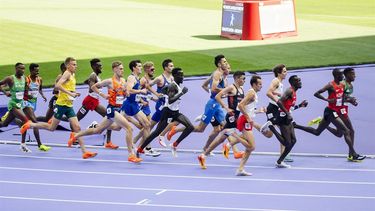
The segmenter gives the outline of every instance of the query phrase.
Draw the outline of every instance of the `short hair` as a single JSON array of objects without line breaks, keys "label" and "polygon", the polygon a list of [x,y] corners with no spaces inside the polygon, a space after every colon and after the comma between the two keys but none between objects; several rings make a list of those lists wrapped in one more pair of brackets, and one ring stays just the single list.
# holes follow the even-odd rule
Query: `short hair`
[{"label": "short hair", "polygon": [[252,86],[254,84],[258,82],[258,79],[261,80],[261,77],[258,75],[253,75],[250,81],[250,85]]},{"label": "short hair", "polygon": [[133,60],[129,62],[129,68],[132,72],[133,70],[133,68],[137,66],[138,63],[142,63],[141,62],[140,60]]},{"label": "short hair", "polygon": [[16,68],[21,65],[25,65],[23,63],[19,62],[18,61],[15,65]]},{"label": "short hair", "polygon": [[29,66],[29,70],[31,71],[38,67],[39,67],[39,65],[35,63],[31,63]]},{"label": "short hair", "polygon": [[166,59],[162,62],[162,66],[163,70],[167,67],[168,67],[168,64],[174,62],[170,59]]},{"label": "short hair", "polygon": [[121,61],[115,61],[113,62],[112,63],[112,69],[113,69],[123,64],[122,63]]},{"label": "short hair", "polygon": [[173,76],[177,74],[178,72],[182,71],[182,69],[178,67],[176,67],[172,69],[172,74]]},{"label": "short hair", "polygon": [[97,58],[94,58],[90,60],[90,65],[93,66],[97,63],[100,62],[101,62],[101,60]]},{"label": "short hair", "polygon": [[348,67],[350,68],[345,68],[343,72],[346,77],[350,72],[354,72],[354,68],[352,68]]},{"label": "short hair", "polygon": [[292,84],[294,80],[295,80],[299,77],[297,75],[294,75],[290,76],[288,81],[289,81],[290,84]]},{"label": "short hair", "polygon": [[154,66],[154,63],[150,61],[146,61],[143,65],[143,68],[146,69],[152,66]]},{"label": "short hair", "polygon": [[66,70],[66,66],[64,62],[60,64],[60,69],[61,71],[65,71]]},{"label": "short hair", "polygon": [[245,73],[241,71],[236,71],[233,75],[233,76],[235,80],[239,78],[244,75],[245,75]]},{"label": "short hair", "polygon": [[65,66],[66,66],[72,61],[76,61],[76,59],[72,57],[67,57],[64,62]]},{"label": "short hair", "polygon": [[273,72],[275,77],[277,77],[279,73],[280,74],[281,74],[283,70],[286,66],[283,64],[279,64],[275,66],[275,68],[274,66],[272,70]]},{"label": "short hair", "polygon": [[217,55],[214,59],[214,63],[217,68],[219,63],[220,63],[221,59],[225,58],[225,56],[221,54],[219,55]]},{"label": "short hair", "polygon": [[332,71],[332,75],[335,76],[335,74],[340,73],[342,73],[340,68],[334,68]]}]

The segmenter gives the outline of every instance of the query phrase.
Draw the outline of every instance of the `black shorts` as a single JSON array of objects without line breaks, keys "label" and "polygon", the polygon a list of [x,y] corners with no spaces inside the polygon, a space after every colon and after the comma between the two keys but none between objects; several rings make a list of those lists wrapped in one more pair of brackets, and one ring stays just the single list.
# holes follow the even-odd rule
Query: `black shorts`
[{"label": "black shorts", "polygon": [[283,112],[279,112],[279,114],[276,119],[277,124],[280,125],[290,125],[292,121],[291,120],[287,118],[286,114]]},{"label": "black shorts", "polygon": [[171,110],[167,107],[166,107],[161,111],[161,115],[160,122],[165,121],[169,124],[170,123],[177,120],[178,118],[178,117],[182,115],[179,111],[180,110],[175,111]]},{"label": "black shorts", "polygon": [[48,108],[53,110],[57,99],[57,96],[54,95],[50,100],[48,106]]},{"label": "black shorts", "polygon": [[269,103],[268,107],[267,105],[267,110],[266,114],[267,116],[267,120],[272,122],[272,124],[278,124],[277,120],[280,114],[279,107],[271,103]]},{"label": "black shorts", "polygon": [[324,111],[324,120],[328,121],[329,119],[331,120],[337,118],[339,115],[337,112],[327,107],[326,107]]},{"label": "black shorts", "polygon": [[224,127],[225,128],[231,129],[232,128],[236,128],[237,126],[237,121],[239,117],[240,113],[241,112],[235,111],[235,114],[231,116],[232,115],[226,114],[225,120],[226,118],[226,123]]},{"label": "black shorts", "polygon": [[109,119],[113,119],[115,115],[115,113],[116,111],[120,113],[121,111],[121,107],[116,107],[109,104],[106,109],[106,117]]}]

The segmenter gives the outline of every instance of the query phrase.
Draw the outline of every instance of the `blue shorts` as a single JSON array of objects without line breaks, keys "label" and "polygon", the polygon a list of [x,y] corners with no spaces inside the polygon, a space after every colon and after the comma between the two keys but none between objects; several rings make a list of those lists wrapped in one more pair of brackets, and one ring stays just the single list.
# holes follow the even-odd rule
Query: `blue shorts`
[{"label": "blue shorts", "polygon": [[143,113],[147,116],[149,116],[151,113],[150,106],[146,105],[148,106],[141,106],[141,109]]},{"label": "blue shorts", "polygon": [[109,120],[110,119],[114,118],[115,114],[115,112],[116,112],[120,113],[121,109],[121,107],[117,107],[110,105],[108,105],[106,111],[106,116]]},{"label": "blue shorts", "polygon": [[205,123],[207,125],[210,123],[213,118],[219,123],[221,124],[224,120],[225,118],[225,114],[219,103],[214,99],[210,99],[207,103],[205,107],[205,111],[202,117],[201,121]]},{"label": "blue shorts", "polygon": [[156,122],[159,122],[161,118],[162,110],[162,108],[160,111],[160,107],[164,104],[164,101],[158,100],[156,103],[155,108],[155,112],[152,117],[151,119]]},{"label": "blue shorts", "polygon": [[36,106],[37,108],[36,103],[37,102],[32,102],[25,100],[23,102],[22,109],[27,108],[25,107],[29,107],[32,108],[35,112],[36,110]]},{"label": "blue shorts", "polygon": [[137,102],[133,102],[125,101],[124,102],[121,109],[122,110],[124,111],[126,115],[131,116],[133,116],[137,114],[140,110],[140,106]]}]

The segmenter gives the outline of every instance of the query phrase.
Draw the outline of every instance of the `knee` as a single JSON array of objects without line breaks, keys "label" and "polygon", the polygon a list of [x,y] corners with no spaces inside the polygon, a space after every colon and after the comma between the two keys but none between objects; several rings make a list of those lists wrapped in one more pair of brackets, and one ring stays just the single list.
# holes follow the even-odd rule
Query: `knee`
[{"label": "knee", "polygon": [[246,152],[249,152],[250,153],[255,150],[255,146],[254,145],[250,145],[250,146],[246,148]]},{"label": "knee", "polygon": [[187,131],[192,132],[194,130],[194,126],[190,124],[190,126],[189,124],[186,128]]}]

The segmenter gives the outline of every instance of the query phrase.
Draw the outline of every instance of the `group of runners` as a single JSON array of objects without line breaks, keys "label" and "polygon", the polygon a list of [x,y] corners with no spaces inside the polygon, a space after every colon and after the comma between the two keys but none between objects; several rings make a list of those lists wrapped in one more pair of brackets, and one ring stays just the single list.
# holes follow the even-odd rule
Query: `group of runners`
[{"label": "group of runners", "polygon": [[[314,94],[317,98],[328,102],[328,106],[325,108],[323,118],[314,119],[311,124],[319,124],[317,128],[302,126],[293,120],[292,111],[309,105],[306,99],[297,104],[297,91],[302,88],[301,79],[296,75],[290,76],[288,80],[290,86],[284,89],[284,81],[287,75],[286,66],[282,64],[276,65],[272,70],[275,77],[271,82],[266,93],[270,101],[267,107],[258,108],[258,92],[262,89],[263,81],[259,75],[253,75],[250,80],[250,88],[247,92],[243,89],[246,79],[244,72],[237,71],[233,73],[234,82],[229,85],[227,77],[230,73],[231,67],[224,55],[218,55],[213,59],[216,68],[208,79],[202,84],[202,88],[210,94],[202,115],[195,120],[200,122],[195,127],[191,122],[180,110],[180,102],[189,89],[183,85],[184,73],[181,68],[175,67],[172,60],[167,59],[162,62],[163,74],[154,78],[155,65],[151,62],[143,63],[139,60],[133,60],[129,62],[130,75],[124,80],[124,64],[119,61],[112,62],[113,77],[101,81],[102,65],[100,59],[92,59],[90,63],[93,71],[85,82],[90,88],[77,113],[73,110],[73,102],[81,95],[76,90],[76,81],[77,61],[69,56],[60,66],[61,74],[57,76],[52,96],[45,116],[38,118],[35,114],[38,95],[47,101],[42,89],[42,79],[39,75],[39,65],[34,63],[29,65],[30,75],[25,77],[25,65],[21,63],[15,64],[15,74],[7,77],[0,81],[0,89],[9,97],[8,110],[0,122],[0,127],[6,127],[13,121],[20,125],[22,137],[20,149],[24,152],[31,152],[25,142],[27,129],[32,128],[40,151],[47,151],[52,148],[41,143],[38,129],[53,131],[58,128],[60,121],[70,121],[71,133],[68,139],[68,148],[77,142],[80,146],[83,159],[94,157],[98,153],[87,151],[82,137],[103,133],[106,129],[106,139],[105,148],[114,149],[119,148],[111,140],[111,131],[124,129],[129,162],[138,163],[142,161],[141,154],[158,157],[161,153],[150,147],[150,143],[156,138],[162,147],[170,147],[173,156],[177,157],[177,146],[192,132],[203,132],[210,123],[213,128],[198,158],[201,169],[207,168],[206,159],[216,147],[223,143],[223,155],[227,158],[232,147],[234,157],[241,160],[235,176],[251,176],[244,168],[251,154],[255,149],[254,128],[268,138],[275,136],[280,143],[280,155],[275,164],[277,168],[291,168],[286,162],[294,161],[288,156],[297,141],[294,129],[300,129],[318,136],[325,128],[338,137],[344,137],[349,150],[347,159],[357,163],[366,158],[357,153],[354,148],[354,130],[348,114],[348,103],[357,106],[357,100],[353,95],[353,82],[355,78],[355,72],[353,68],[333,69],[333,80]],[[87,115],[90,111],[95,111],[103,117],[102,121],[85,130],[81,130],[79,121]],[[264,124],[255,123],[254,118],[257,113],[265,113],[268,121]],[[165,134],[170,141],[180,131],[180,136],[168,146],[164,140]],[[151,116],[150,100],[156,101],[155,112]],[[100,97],[109,101],[106,107],[100,104]],[[240,151],[235,147],[239,142],[244,146],[244,152]],[[135,136],[132,124],[139,129],[140,133]],[[328,92],[327,97],[323,96],[324,92]],[[103,88],[109,90],[104,93]],[[156,84],[156,90],[152,87]]]}]

